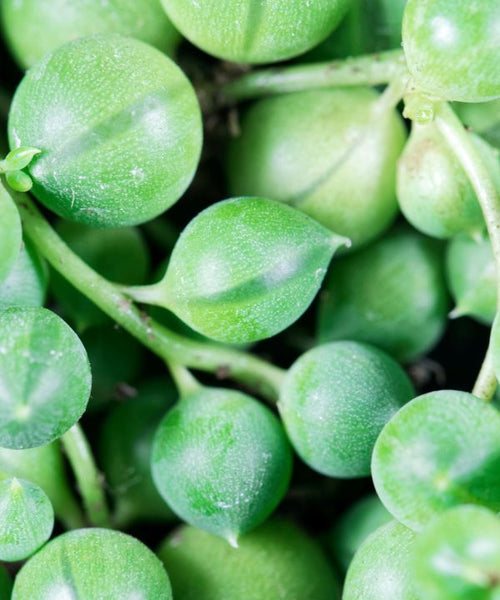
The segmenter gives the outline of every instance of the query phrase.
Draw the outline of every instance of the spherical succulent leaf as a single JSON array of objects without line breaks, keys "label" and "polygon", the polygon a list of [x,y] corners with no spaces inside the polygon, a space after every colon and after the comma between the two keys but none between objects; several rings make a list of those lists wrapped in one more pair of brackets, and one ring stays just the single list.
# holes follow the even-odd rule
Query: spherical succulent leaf
[{"label": "spherical succulent leaf", "polygon": [[34,182],[33,193],[46,206],[64,218],[99,227],[120,227],[144,222],[166,210],[182,195],[193,177],[200,155],[202,132],[199,106],[191,85],[177,65],[161,52],[139,41],[115,35],[104,35],[72,41],[58,48],[29,70],[17,89],[9,115],[9,136],[11,147],[33,146],[41,150],[27,168]]}]

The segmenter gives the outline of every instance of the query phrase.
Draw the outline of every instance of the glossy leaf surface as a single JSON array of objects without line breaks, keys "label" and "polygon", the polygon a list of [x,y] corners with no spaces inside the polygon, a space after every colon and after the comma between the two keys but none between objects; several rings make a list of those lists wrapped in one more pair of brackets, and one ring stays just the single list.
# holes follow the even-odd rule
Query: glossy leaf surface
[{"label": "glossy leaf surface", "polygon": [[458,317],[464,315],[473,317],[485,324],[491,325],[495,317],[497,300],[495,263],[491,246],[488,237],[473,240],[463,236],[457,236],[448,245],[446,256],[446,271],[450,290],[455,301],[455,307],[451,315]]},{"label": "glossy leaf surface", "polygon": [[266,519],[276,507],[286,492],[291,475],[292,457],[289,445],[280,423],[270,410],[252,398],[237,391],[205,388],[184,398],[170,411],[160,425],[153,444],[152,459],[153,478],[160,493],[179,516],[192,525],[227,539],[231,544],[235,544],[239,535],[254,528]]},{"label": "glossy leaf surface", "polygon": [[414,590],[409,562],[417,535],[396,521],[392,521],[372,533],[359,548],[352,561],[346,576],[343,593],[343,600],[417,600],[418,598]]},{"label": "glossy leaf surface", "polygon": [[440,247],[433,241],[405,228],[397,228],[380,240],[350,256],[338,260],[326,282],[319,309],[318,336],[320,342],[349,339],[373,344],[402,361],[408,361],[428,351],[439,339],[445,327],[448,301],[443,272]]},{"label": "glossy leaf surface", "polygon": [[79,39],[64,45],[48,55],[28,72],[18,88],[9,115],[9,138],[11,147],[32,146],[42,149],[27,168],[34,181],[33,193],[43,204],[64,218],[99,227],[118,227],[147,221],[170,207],[183,193],[193,177],[199,159],[202,135],[199,105],[191,85],[182,72],[170,59],[157,50],[139,41],[114,35]]},{"label": "glossy leaf surface", "polygon": [[72,495],[70,485],[63,460],[62,452],[57,441],[47,445],[34,448],[19,450],[0,448],[0,480],[8,479],[13,477],[28,480],[37,485],[48,495],[55,512],[56,516],[69,526],[74,526],[75,518],[79,518],[79,513]]},{"label": "glossy leaf surface", "polygon": [[334,342],[313,348],[301,356],[288,371],[280,393],[279,410],[291,441],[299,456],[312,468],[324,474],[335,477],[359,477],[369,475],[372,450],[378,436],[383,427],[402,405],[414,397],[415,393],[412,384],[400,366],[386,354],[371,346],[354,342]]},{"label": "glossy leaf surface", "polygon": [[397,188],[399,204],[404,215],[414,227],[430,236],[445,239],[459,233],[467,233],[474,237],[485,230],[483,215],[475,193],[467,176],[453,152],[449,147],[434,123],[422,125],[413,123],[410,137],[398,164]]},{"label": "glossy leaf surface", "polygon": [[114,33],[139,39],[172,54],[180,37],[162,10],[159,0],[113,0],[113,2],[103,2],[99,0],[80,0],[76,3],[69,0],[24,0],[20,2],[13,0],[4,0],[0,7],[4,31],[10,50],[22,68],[30,68],[45,55],[68,41],[97,34]]},{"label": "glossy leaf surface", "polygon": [[498,33],[500,22],[500,5],[497,0],[482,0],[478,2],[457,3],[453,0],[408,0],[403,19],[403,45],[409,70],[419,87],[433,95],[446,100],[453,100],[465,102],[483,102],[500,96],[500,37]]},{"label": "glossy leaf surface", "polygon": [[159,555],[170,574],[175,598],[186,600],[225,600],[229,598],[251,600],[333,600],[339,599],[337,582],[332,570],[318,545],[296,526],[289,522],[277,519],[268,521],[257,529],[241,537],[238,548],[233,548],[220,538],[188,526],[183,527],[170,535],[160,548]]},{"label": "glossy leaf surface", "polygon": [[75,530],[61,535],[54,539],[26,563],[17,576],[13,589],[12,600],[53,600],[64,593],[69,598],[77,598],[81,600],[139,599],[144,600],[171,600],[172,596],[168,577],[160,562],[146,546],[131,536],[112,530],[95,528]]},{"label": "glossy leaf surface", "polygon": [[395,192],[396,162],[405,142],[406,134],[402,121],[396,111],[377,109],[378,93],[366,88],[357,88],[307,91],[269,98],[254,104],[243,117],[241,134],[232,144],[229,151],[229,179],[231,192],[236,195],[256,195],[280,200],[301,210],[332,230],[351,239],[354,248],[376,237],[392,223],[398,209]]},{"label": "glossy leaf surface", "polygon": [[43,308],[12,308],[0,312],[0,395],[1,401],[0,422],[0,445],[7,448],[20,449],[44,445],[58,438],[77,422],[85,410],[90,393],[91,377],[86,353],[79,339],[66,323],[55,314]]},{"label": "glossy leaf surface", "polygon": [[312,301],[319,288],[335,250],[347,241],[329,231],[309,217],[294,209],[264,198],[234,198],[214,204],[195,217],[182,233],[173,251],[165,278],[156,286],[157,302],[169,308],[192,328],[213,339],[228,342],[249,342],[269,337],[283,330],[300,317]]},{"label": "glossy leaf surface", "polygon": [[0,184],[0,214],[3,216],[0,220],[0,283],[4,280],[16,262],[22,243],[22,233],[20,216],[14,203],[1,183]]},{"label": "glossy leaf surface", "polygon": [[497,475],[500,468],[500,414],[496,409],[468,393],[458,391],[443,390],[419,396],[400,410],[383,429],[375,445],[372,463],[372,476],[377,493],[388,510],[400,521],[418,532],[431,520],[447,509],[457,505],[474,503],[488,507],[496,511],[500,510],[500,481]]},{"label": "glossy leaf surface", "polygon": [[302,0],[276,0],[272,2],[256,0],[227,0],[222,4],[216,0],[206,0],[202,3],[194,3],[189,0],[161,0],[169,17],[181,33],[192,43],[206,52],[220,58],[236,62],[249,63],[261,63],[278,61],[296,56],[311,48],[327,36],[341,20],[349,4],[347,0],[309,0],[305,11]]},{"label": "glossy leaf surface", "polygon": [[416,588],[421,598],[428,600],[441,600],[445,597],[455,600],[498,600],[500,596],[500,521],[497,515],[484,508],[470,505],[450,509],[430,524],[417,539],[413,551],[412,570]]},{"label": "glossy leaf surface", "polygon": [[7,277],[0,284],[0,309],[16,306],[42,306],[45,300],[46,293],[48,282],[48,268],[46,262],[40,256],[28,240],[25,240],[18,254],[17,259]]},{"label": "glossy leaf surface", "polygon": [[48,540],[52,532],[54,521],[54,511],[49,499],[40,487],[30,482],[13,478],[0,482],[0,560],[7,561],[15,561],[22,560],[30,556]]}]

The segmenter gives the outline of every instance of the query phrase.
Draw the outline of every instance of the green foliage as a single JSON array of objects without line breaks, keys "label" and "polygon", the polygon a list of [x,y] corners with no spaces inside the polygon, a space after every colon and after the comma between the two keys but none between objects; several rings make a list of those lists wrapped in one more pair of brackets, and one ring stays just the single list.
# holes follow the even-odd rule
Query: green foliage
[{"label": "green foliage", "polygon": [[500,96],[500,43],[498,33],[500,22],[500,10],[497,0],[482,0],[478,2],[458,3],[453,0],[408,0],[404,14],[402,31],[403,45],[409,71],[417,84],[422,90],[444,100],[467,102],[483,102]]},{"label": "green foliage", "polygon": [[235,546],[240,535],[254,528],[266,519],[278,505],[287,490],[291,475],[292,457],[289,445],[280,423],[270,410],[252,398],[240,392],[225,389],[204,388],[183,398],[167,415],[160,425],[155,437],[151,459],[153,478],[160,493],[176,513],[188,523],[226,539]]},{"label": "green foliage", "polygon": [[66,42],[82,37],[108,33],[114,33],[139,39],[172,54],[177,46],[180,36],[168,19],[161,7],[159,0],[117,0],[103,2],[99,0],[80,0],[76,3],[69,0],[25,0],[21,3],[14,0],[5,0],[0,4],[0,9],[5,38],[12,53],[21,68],[29,68],[49,53]]},{"label": "green foliage", "polygon": [[497,476],[500,465],[500,413],[493,407],[466,392],[442,390],[417,397],[400,410],[383,429],[375,445],[372,462],[372,476],[377,493],[388,510],[400,521],[417,532],[446,509],[462,504],[479,504],[496,511],[500,510],[500,481]]},{"label": "green foliage", "polygon": [[103,424],[101,432],[100,449],[101,460],[109,487],[116,504],[114,520],[122,526],[137,520],[171,521],[174,516],[171,510],[159,494],[154,484],[151,473],[151,452],[154,435],[165,412],[177,400],[177,394],[170,379],[164,377],[151,380],[137,388],[137,395],[111,410]]},{"label": "green foliage", "polygon": [[397,228],[380,240],[350,256],[338,260],[327,279],[319,308],[318,337],[321,342],[348,339],[369,343],[379,347],[403,362],[409,361],[430,350],[440,338],[445,327],[448,300],[443,274],[440,245],[406,228]]},{"label": "green foliage", "polygon": [[0,484],[0,559],[4,561],[17,561],[25,559],[34,553],[48,540],[51,535],[54,523],[54,511],[48,497],[40,487],[30,482],[15,478],[3,480]]},{"label": "green foliage", "polygon": [[400,366],[390,357],[376,348],[354,342],[333,342],[309,350],[296,361],[288,372],[280,392],[279,410],[291,441],[299,456],[312,468],[326,475],[337,477],[362,477],[370,474],[370,463],[373,447],[382,428],[401,406],[413,398],[415,394],[412,384]]},{"label": "green foliage", "polygon": [[396,161],[404,146],[406,134],[401,118],[393,109],[381,111],[377,103],[379,97],[375,91],[367,88],[357,88],[307,91],[264,99],[250,107],[242,122],[242,134],[230,145],[228,171],[231,192],[235,195],[255,195],[279,200],[296,207],[337,233],[350,238],[354,248],[380,235],[394,219],[397,209],[395,189]]},{"label": "green foliage", "polygon": [[343,600],[417,600],[409,564],[415,542],[417,536],[411,531],[394,520],[378,529],[368,537],[360,547],[355,555],[347,573],[343,593]]},{"label": "green foliage", "polygon": [[497,600],[500,596],[500,521],[497,515],[484,508],[470,505],[457,507],[445,512],[428,526],[417,539],[413,551],[412,569],[415,586],[420,598],[428,600],[440,600],[446,597],[455,600]]},{"label": "green foliage", "polygon": [[392,516],[383,505],[375,494],[371,494],[354,503],[341,517],[327,535],[326,541],[331,552],[342,569],[346,572],[353,557],[360,546],[368,536],[380,527],[392,520]]},{"label": "green foliage", "polygon": [[16,262],[22,243],[22,233],[20,217],[17,208],[3,186],[4,185],[0,185],[0,212],[1,216],[0,223],[0,283],[4,280]]},{"label": "green foliage", "polygon": [[48,268],[46,263],[39,255],[31,243],[27,240],[25,240],[18,254],[17,259],[7,277],[0,284],[0,310],[10,307],[19,306],[41,306],[44,304],[48,282]]},{"label": "green foliage", "polygon": [[296,56],[310,49],[324,39],[339,23],[349,4],[348,0],[309,0],[306,11],[301,0],[277,0],[273,2],[262,2],[258,0],[226,0],[222,6],[217,0],[206,0],[202,3],[194,3],[189,0],[161,0],[168,15],[180,32],[192,43],[213,56],[240,63],[262,63],[278,61]]},{"label": "green foliage", "polygon": [[452,316],[458,317],[464,315],[473,317],[485,324],[491,325],[495,317],[497,300],[495,264],[490,241],[486,236],[473,240],[465,236],[456,236],[448,245],[446,256],[446,272],[450,290],[455,302],[455,307],[452,312]]},{"label": "green foliage", "polygon": [[348,241],[330,232],[309,217],[292,208],[263,198],[244,197],[231,199],[214,204],[197,215],[183,231],[172,253],[165,277],[153,290],[153,302],[168,307],[191,327],[202,334],[219,341],[244,343],[269,337],[283,330],[300,317],[312,301],[322,283],[328,264],[337,248]]},{"label": "green foliage", "polygon": [[270,520],[257,529],[241,537],[238,548],[233,548],[219,538],[186,525],[171,534],[160,547],[159,556],[170,574],[175,599],[187,600],[225,600],[229,598],[251,600],[333,600],[339,598],[337,582],[330,566],[316,543],[296,526],[285,520]]},{"label": "green foliage", "polygon": [[71,596],[77,597],[81,600],[108,600],[112,598],[140,598],[144,600],[171,600],[172,596],[168,577],[160,562],[149,549],[136,539],[120,532],[105,529],[89,528],[69,532],[59,536],[50,542],[24,565],[16,578],[11,600],[54,600],[62,589]]},{"label": "green foliage", "polygon": [[0,312],[0,395],[2,403],[0,418],[0,446],[13,449],[29,448],[46,444],[58,438],[77,422],[85,410],[90,393],[91,377],[87,356],[83,346],[74,332],[55,314],[45,308],[10,308]]},{"label": "green foliage", "polygon": [[[131,227],[112,229],[96,229],[81,224],[61,220],[55,225],[59,234],[76,254],[97,272],[111,281],[124,284],[141,284],[145,282],[149,271],[150,262],[148,250],[144,238],[139,230]],[[79,333],[94,325],[109,323],[109,318],[93,304],[91,300],[79,292],[64,278],[55,272],[53,278],[52,291],[64,315],[75,324]]]},{"label": "green foliage", "polygon": [[65,218],[93,226],[118,227],[145,222],[166,210],[182,195],[193,177],[199,158],[202,137],[199,105],[192,87],[182,72],[168,57],[142,42],[114,35],[80,39],[66,44],[47,56],[26,74],[17,91],[9,116],[9,136],[11,147],[32,146],[43,149],[30,164],[28,170],[33,180],[35,196],[49,208]]},{"label": "green foliage", "polygon": [[445,239],[459,233],[466,233],[475,238],[486,229],[481,209],[470,181],[453,152],[446,143],[435,124],[431,123],[422,125],[413,123],[411,135],[399,162],[397,184],[398,198],[402,212],[411,224],[417,229],[433,237]]}]

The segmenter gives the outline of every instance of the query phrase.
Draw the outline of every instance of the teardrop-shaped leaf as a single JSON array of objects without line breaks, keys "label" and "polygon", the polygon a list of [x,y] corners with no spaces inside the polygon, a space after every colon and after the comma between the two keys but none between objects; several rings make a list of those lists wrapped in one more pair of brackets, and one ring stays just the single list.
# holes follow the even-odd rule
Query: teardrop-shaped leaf
[{"label": "teardrop-shaped leaf", "polygon": [[402,408],[385,426],[375,444],[372,461],[372,476],[377,493],[388,510],[400,521],[418,532],[432,519],[449,508],[462,504],[479,504],[500,511],[500,413],[493,407],[469,393],[450,390],[442,390],[419,396]]},{"label": "teardrop-shaped leaf", "polygon": [[77,527],[81,520],[81,511],[73,495],[71,485],[68,479],[61,449],[57,441],[47,445],[20,450],[14,450],[0,447],[0,480],[8,479],[14,477],[21,479],[28,480],[42,488],[49,498],[54,509],[57,518],[61,520],[67,528]]},{"label": "teardrop-shaped leaf", "polygon": [[161,563],[149,548],[133,537],[117,531],[97,528],[90,528],[70,531],[52,540],[25,564],[16,577],[13,591],[12,600],[54,600],[58,598],[77,598],[81,600],[135,599],[139,600],[171,600],[172,596],[169,579]]},{"label": "teardrop-shaped leaf", "polygon": [[160,493],[179,516],[192,525],[225,538],[235,545],[238,535],[254,528],[268,517],[281,500],[287,489],[291,473],[291,451],[281,424],[269,409],[245,394],[232,390],[204,388],[185,397],[170,411],[160,425],[154,440],[151,460],[154,481]]},{"label": "teardrop-shaped leaf", "polygon": [[45,308],[10,308],[0,313],[0,446],[16,449],[28,448],[46,444],[58,438],[77,422],[85,410],[89,398],[91,382],[90,368],[85,350],[78,337],[61,318]]},{"label": "teardrop-shaped leaf", "polygon": [[41,547],[50,537],[54,523],[54,512],[49,499],[40,487],[30,482],[13,478],[5,480],[0,483],[0,560],[9,561],[16,561],[25,559]]},{"label": "teardrop-shaped leaf", "polygon": [[183,231],[173,251],[165,278],[157,285],[155,302],[169,308],[192,328],[213,339],[228,342],[249,342],[269,337],[283,330],[300,317],[312,301],[318,291],[333,253],[341,245],[348,243],[346,239],[334,234],[303,213],[277,202],[262,198],[242,197],[219,202],[200,213]]},{"label": "teardrop-shaped leaf", "polygon": [[455,600],[497,600],[500,596],[500,519],[492,512],[482,507],[468,505],[453,508],[434,520],[417,538],[413,549],[412,574],[419,597],[428,600],[441,600],[446,597]]},{"label": "teardrop-shaped leaf", "polygon": [[21,220],[17,208],[2,183],[0,181],[0,281],[4,280],[14,265],[21,247],[22,237]]},{"label": "teardrop-shaped leaf", "polygon": [[474,240],[464,236],[455,236],[448,245],[446,257],[446,270],[449,287],[456,304],[450,316],[457,317],[465,315],[473,317],[485,324],[489,325],[493,322],[496,312],[497,299],[495,263],[491,244],[487,236]]}]

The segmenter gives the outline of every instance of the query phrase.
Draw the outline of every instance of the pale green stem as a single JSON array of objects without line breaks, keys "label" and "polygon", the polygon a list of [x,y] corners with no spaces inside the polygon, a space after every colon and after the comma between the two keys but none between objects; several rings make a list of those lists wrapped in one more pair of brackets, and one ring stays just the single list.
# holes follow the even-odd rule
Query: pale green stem
[{"label": "pale green stem", "polygon": [[[500,307],[500,198],[499,193],[489,172],[474,146],[468,133],[461,122],[448,104],[444,103],[437,106],[435,119],[437,126],[464,169],[474,189],[482,210],[487,227],[495,261],[497,286],[497,307]],[[476,383],[474,387],[474,394],[488,401],[492,399],[497,383],[491,362],[490,349],[488,349]]]},{"label": "pale green stem", "polygon": [[110,527],[110,516],[103,488],[102,476],[99,472],[95,464],[89,444],[79,424],[75,424],[60,438],[74,472],[80,493],[82,497],[90,524],[94,526],[106,527]]},{"label": "pale green stem", "polygon": [[199,390],[203,387],[190,372],[190,371],[180,364],[170,361],[167,365],[181,397],[187,396]]},{"label": "pale green stem", "polygon": [[371,85],[387,84],[406,70],[403,51],[398,49],[380,53],[321,63],[275,67],[269,69],[253,71],[235,80],[219,87],[219,99],[222,104],[228,104],[240,101],[272,94],[344,86]]},{"label": "pale green stem", "polygon": [[76,255],[56,233],[28,196],[10,192],[20,210],[24,231],[40,252],[55,269],[77,289],[87,297],[145,346],[167,362],[172,361],[194,369],[211,372],[222,378],[232,378],[250,387],[267,399],[273,402],[277,400],[284,375],[283,370],[253,355],[220,345],[191,340],[168,329],[153,320],[135,306],[133,302],[122,293],[119,287],[111,283],[98,274]]}]

